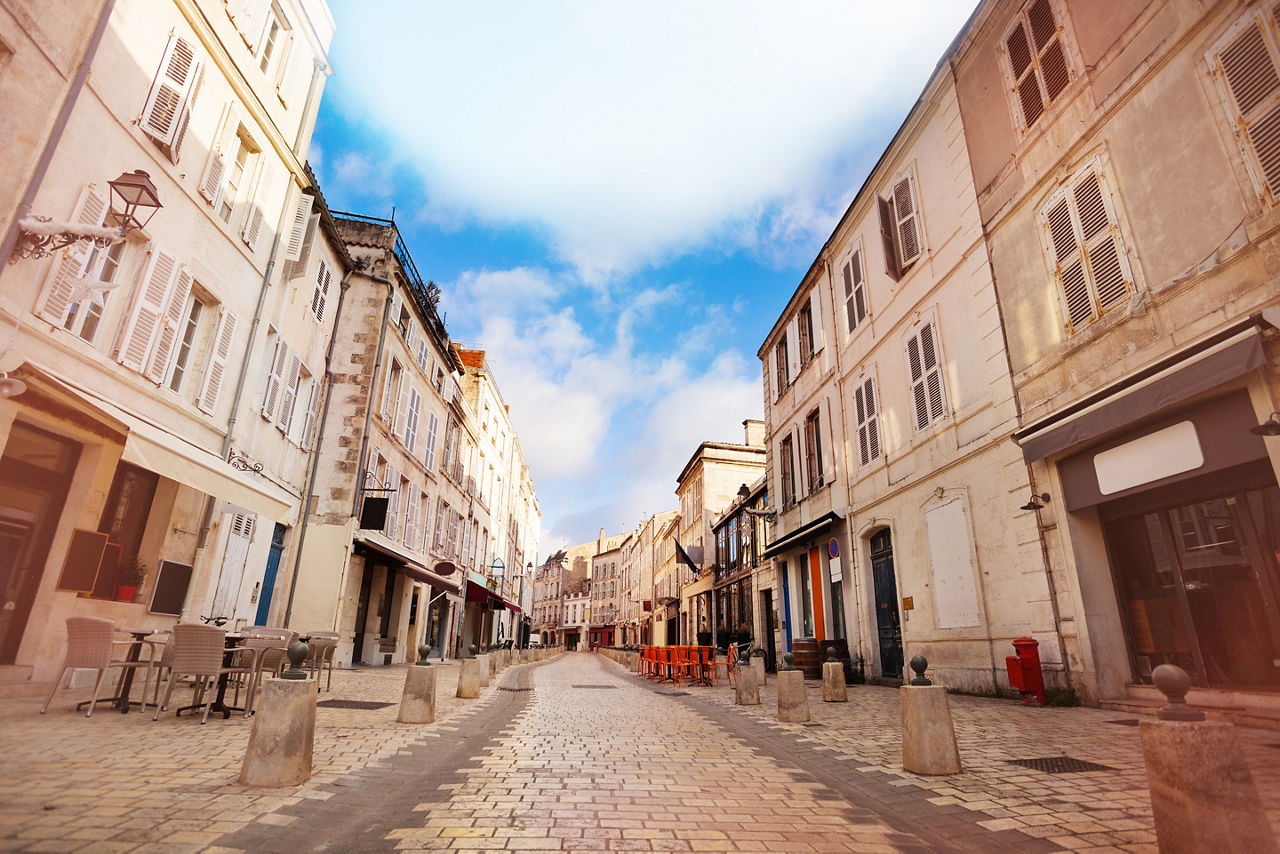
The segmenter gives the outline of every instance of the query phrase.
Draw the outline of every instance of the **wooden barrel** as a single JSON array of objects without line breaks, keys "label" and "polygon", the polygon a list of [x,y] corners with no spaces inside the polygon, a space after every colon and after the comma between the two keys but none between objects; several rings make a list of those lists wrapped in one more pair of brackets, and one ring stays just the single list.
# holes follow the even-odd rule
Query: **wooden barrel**
[{"label": "wooden barrel", "polygon": [[821,678],[821,664],[819,644],[815,638],[795,638],[792,642],[793,662],[794,666],[804,672],[806,678]]}]

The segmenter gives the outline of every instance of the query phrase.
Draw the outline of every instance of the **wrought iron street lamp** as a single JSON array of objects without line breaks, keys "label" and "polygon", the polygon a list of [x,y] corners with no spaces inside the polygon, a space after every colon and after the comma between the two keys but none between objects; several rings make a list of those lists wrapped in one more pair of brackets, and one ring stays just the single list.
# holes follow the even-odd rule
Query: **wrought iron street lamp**
[{"label": "wrought iron street lamp", "polygon": [[124,239],[130,231],[145,228],[156,211],[162,206],[155,187],[145,171],[136,170],[122,174],[116,179],[107,183],[110,188],[110,213],[116,225],[94,225],[56,222],[49,217],[31,214],[19,220],[19,236],[8,262],[13,263],[19,259],[41,259],[79,242],[88,242],[100,249],[104,249]]}]

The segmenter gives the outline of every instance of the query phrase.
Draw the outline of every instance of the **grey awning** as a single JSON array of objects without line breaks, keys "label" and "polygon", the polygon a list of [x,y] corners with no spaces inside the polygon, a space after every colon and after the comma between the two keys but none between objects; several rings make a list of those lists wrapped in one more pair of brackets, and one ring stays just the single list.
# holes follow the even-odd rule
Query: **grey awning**
[{"label": "grey awning", "polygon": [[834,512],[830,512],[802,526],[769,544],[763,552],[762,557],[771,557],[785,550],[809,537],[824,530],[842,517]]},{"label": "grey awning", "polygon": [[1073,447],[1165,409],[1176,403],[1217,387],[1261,366],[1265,359],[1258,327],[1251,325],[1217,340],[1210,339],[1109,386],[1079,402],[1014,433],[1013,439],[1021,448],[1026,462],[1031,463]]}]

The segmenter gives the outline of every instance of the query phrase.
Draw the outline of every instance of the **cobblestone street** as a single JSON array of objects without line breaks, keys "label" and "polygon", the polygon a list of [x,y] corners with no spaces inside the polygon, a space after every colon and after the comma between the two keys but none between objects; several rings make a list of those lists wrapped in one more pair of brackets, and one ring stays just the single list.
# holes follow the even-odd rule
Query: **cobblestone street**
[{"label": "cobblestone street", "polygon": [[[1008,701],[952,696],[952,705],[965,771],[953,777],[927,778],[901,771],[896,689],[852,686],[848,704],[823,704],[816,684],[810,688],[811,723],[779,724],[773,718],[773,679],[765,686],[760,707],[734,707],[730,688],[678,688],[651,684],[602,657],[574,652],[537,665],[511,667],[473,702],[454,699],[457,665],[439,666],[437,723],[414,727],[394,722],[404,668],[340,670],[322,700],[359,700],[389,704],[378,709],[318,708],[313,779],[283,791],[248,789],[236,781],[251,721],[162,717],[97,710],[89,720],[71,711],[77,692],[60,693],[46,717],[38,715],[39,699],[0,700],[5,725],[0,740],[0,849],[31,851],[346,851],[415,850],[974,851],[1155,850],[1137,727],[1115,723],[1132,718],[1096,709],[1029,709]],[[1280,736],[1268,730],[1237,729],[1274,827],[1280,827]],[[1105,770],[1049,774],[1009,762],[1054,755],[1095,763]]]}]

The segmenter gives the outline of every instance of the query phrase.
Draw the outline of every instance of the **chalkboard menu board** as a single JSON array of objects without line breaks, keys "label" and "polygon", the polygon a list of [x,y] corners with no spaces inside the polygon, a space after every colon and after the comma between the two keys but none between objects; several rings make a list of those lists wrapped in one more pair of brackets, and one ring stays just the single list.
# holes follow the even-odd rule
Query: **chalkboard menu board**
[{"label": "chalkboard menu board", "polygon": [[149,613],[180,616],[184,604],[192,573],[192,565],[165,560],[160,563],[149,609]]},{"label": "chalkboard menu board", "polygon": [[93,590],[108,538],[107,534],[89,530],[75,529],[73,534],[57,585],[58,590],[86,592]]}]

